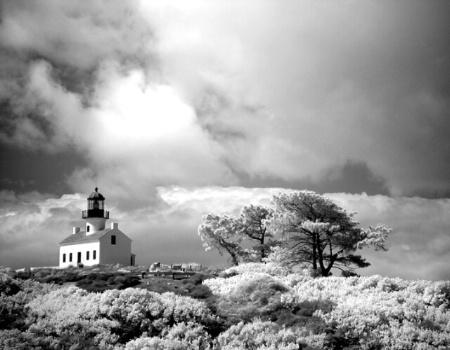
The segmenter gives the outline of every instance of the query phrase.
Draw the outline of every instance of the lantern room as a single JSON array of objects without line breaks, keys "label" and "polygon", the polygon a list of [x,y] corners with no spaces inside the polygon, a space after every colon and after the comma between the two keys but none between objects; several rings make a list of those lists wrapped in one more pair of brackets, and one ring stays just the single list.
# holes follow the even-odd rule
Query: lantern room
[{"label": "lantern room", "polygon": [[98,218],[109,219],[109,212],[104,209],[104,202],[105,198],[102,194],[98,192],[98,188],[96,187],[94,192],[87,198],[87,210],[82,212],[82,219],[93,218]]}]

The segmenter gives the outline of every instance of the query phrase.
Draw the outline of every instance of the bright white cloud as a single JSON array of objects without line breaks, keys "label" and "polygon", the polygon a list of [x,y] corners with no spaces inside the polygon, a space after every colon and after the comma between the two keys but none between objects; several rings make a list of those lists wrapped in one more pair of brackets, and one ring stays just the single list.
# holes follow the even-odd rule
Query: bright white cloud
[{"label": "bright white cloud", "polygon": [[74,188],[80,188],[85,191],[92,190],[93,176],[105,187],[110,188],[111,192],[123,197],[132,192],[146,196],[152,192],[156,184],[204,184],[214,182],[234,182],[234,177],[220,160],[223,150],[197,123],[195,113],[170,86],[149,84],[141,71],[135,70],[121,74],[115,64],[109,64],[102,68],[99,74],[100,83],[96,92],[94,106],[84,107],[78,95],[66,90],[52,78],[52,69],[48,63],[41,61],[30,66],[28,93],[30,103],[38,109],[45,120],[53,129],[52,136],[43,143],[45,135],[41,132],[33,136],[27,128],[20,128],[15,137],[17,142],[23,138],[37,146],[41,145],[52,152],[64,147],[75,146],[88,157],[93,173],[85,169],[80,169],[73,174],[71,178]]}]

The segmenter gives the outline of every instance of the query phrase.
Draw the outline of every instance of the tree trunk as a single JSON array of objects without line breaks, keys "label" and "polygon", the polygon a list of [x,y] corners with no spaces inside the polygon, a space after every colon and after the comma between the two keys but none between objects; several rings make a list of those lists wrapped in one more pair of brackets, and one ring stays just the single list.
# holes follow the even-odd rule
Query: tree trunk
[{"label": "tree trunk", "polygon": [[313,233],[313,266],[313,270],[316,271],[317,271],[317,248],[316,235],[317,234]]},{"label": "tree trunk", "polygon": [[237,266],[239,263],[237,254],[229,250],[229,252],[231,256],[232,260],[232,264],[235,266]]}]

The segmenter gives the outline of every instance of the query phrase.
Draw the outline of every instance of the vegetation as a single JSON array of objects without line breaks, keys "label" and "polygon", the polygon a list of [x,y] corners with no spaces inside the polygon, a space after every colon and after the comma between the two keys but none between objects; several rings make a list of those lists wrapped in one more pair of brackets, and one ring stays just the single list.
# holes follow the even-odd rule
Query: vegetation
[{"label": "vegetation", "polygon": [[[354,214],[347,212],[328,199],[313,192],[302,191],[275,196],[273,208],[257,206],[244,207],[239,217],[209,214],[199,228],[205,247],[229,253],[234,266],[218,274],[198,273],[184,280],[144,275],[147,268],[101,266],[16,272],[10,269],[0,269],[0,348],[8,350],[43,349],[194,350],[220,350],[243,349],[265,350],[398,349],[412,350],[433,349],[448,349],[450,345],[450,281],[409,281],[378,276],[356,277],[353,268],[368,266],[368,262],[354,252],[366,245],[385,250],[385,241],[390,229],[383,225],[362,229],[353,219]],[[343,277],[330,277],[332,268],[341,269]],[[293,266],[305,268],[301,274]]]},{"label": "vegetation", "polygon": [[[225,252],[229,254],[233,265],[238,265],[240,260],[247,261],[260,262],[267,257],[271,247],[274,243],[268,240],[273,236],[266,226],[266,222],[272,215],[272,209],[261,206],[250,205],[242,208],[239,218],[228,215],[217,215],[212,213],[204,216],[203,222],[199,227],[198,232],[203,242],[203,245],[207,251],[214,249],[218,250],[221,255]],[[251,245],[251,249],[243,249],[243,242]]]},{"label": "vegetation", "polygon": [[[73,284],[88,279],[84,270],[70,269],[43,272],[34,275],[57,276],[64,281],[64,274],[85,276],[76,282],[54,283],[41,283],[6,269],[0,270],[0,349],[126,349],[133,350],[156,349],[256,349],[260,350],[277,349],[447,349],[450,345],[450,282],[410,281],[379,276],[363,277],[312,277],[309,272],[294,273],[288,267],[275,263],[246,263],[230,268],[217,277],[199,274],[182,281],[166,280],[167,287],[190,296],[164,291],[163,279],[157,278],[162,294],[145,289],[154,282],[154,278],[145,278],[136,288],[110,289],[100,292],[90,292]],[[99,270],[91,271],[94,281],[103,281],[99,276],[108,275]]]},{"label": "vegetation", "polygon": [[[238,265],[240,261],[273,261],[290,266],[298,265],[304,267],[308,266],[317,274],[323,276],[329,276],[333,268],[342,271],[343,275],[353,275],[355,268],[362,268],[371,265],[360,255],[355,254],[355,250],[372,245],[376,250],[386,250],[385,242],[391,229],[382,224],[364,229],[359,227],[359,223],[353,220],[354,213],[349,213],[344,210],[327,198],[311,191],[298,191],[291,193],[274,196],[273,208],[267,208],[260,206],[244,207],[239,218],[228,215],[221,215],[209,214],[204,217],[198,231],[204,243],[206,250],[217,249],[220,253],[227,252],[231,257],[232,265]],[[243,244],[249,240],[258,243],[249,250],[243,249]],[[272,238],[268,243],[267,238]]]}]

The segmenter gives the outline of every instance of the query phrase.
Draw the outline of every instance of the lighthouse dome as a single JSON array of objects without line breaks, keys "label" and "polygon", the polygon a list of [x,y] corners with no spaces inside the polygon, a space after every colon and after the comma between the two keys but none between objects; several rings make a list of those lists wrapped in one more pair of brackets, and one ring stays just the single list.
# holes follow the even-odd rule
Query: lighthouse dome
[{"label": "lighthouse dome", "polygon": [[105,198],[102,194],[98,192],[98,188],[96,186],[94,193],[93,191],[87,199],[94,200],[105,200]]}]

